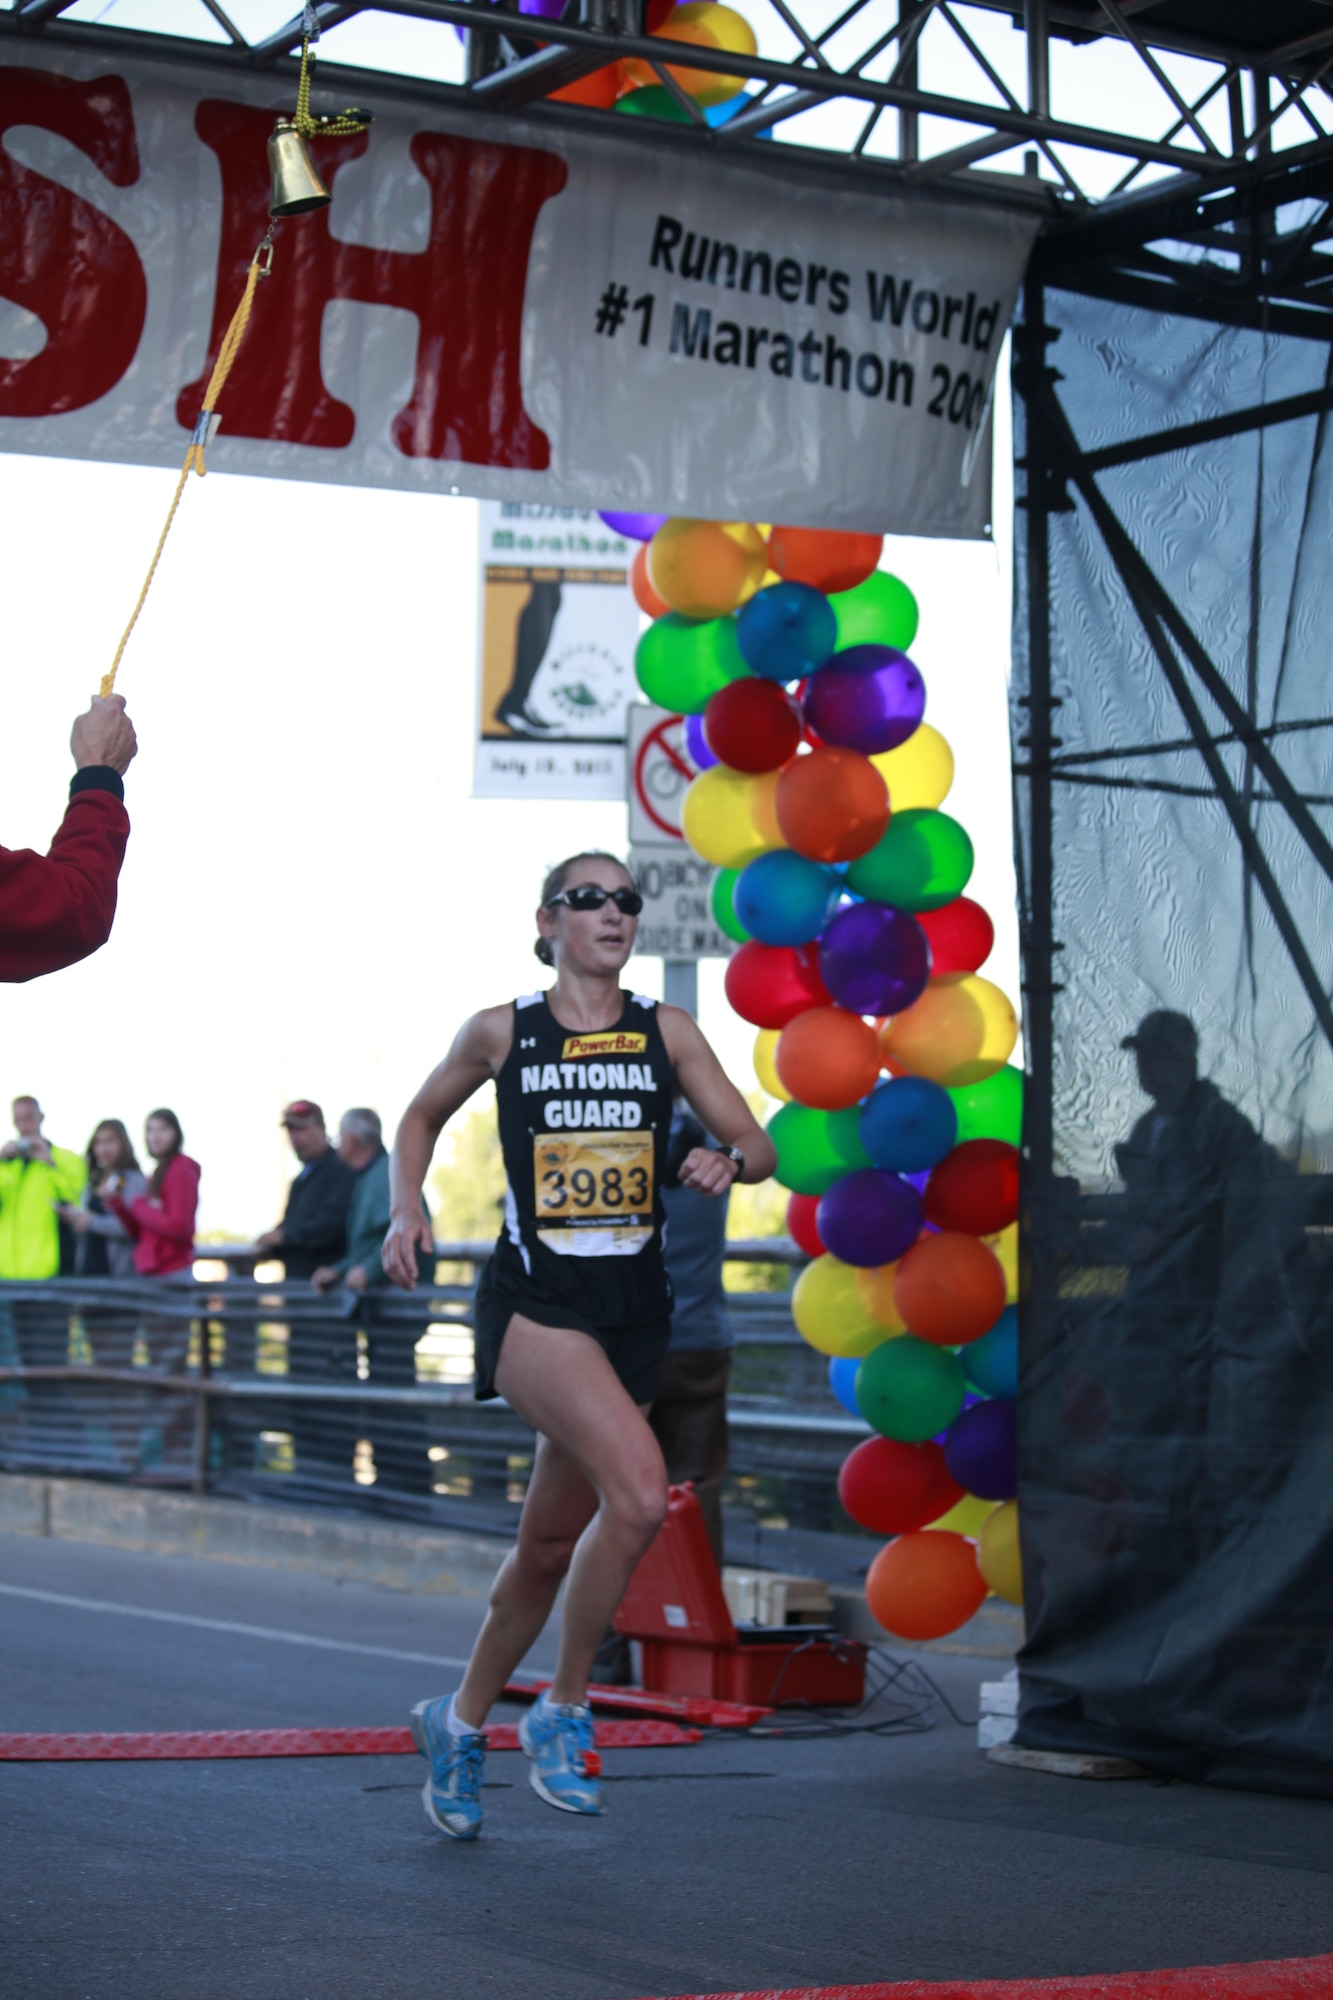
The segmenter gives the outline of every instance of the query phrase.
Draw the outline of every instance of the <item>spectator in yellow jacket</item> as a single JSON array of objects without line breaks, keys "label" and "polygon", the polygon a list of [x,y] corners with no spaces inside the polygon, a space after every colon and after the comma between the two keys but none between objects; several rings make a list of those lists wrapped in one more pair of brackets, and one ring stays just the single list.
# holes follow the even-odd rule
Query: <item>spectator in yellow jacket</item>
[{"label": "spectator in yellow jacket", "polygon": [[37,1099],[24,1095],[13,1101],[12,1114],[17,1137],[0,1148],[0,1279],[17,1280],[45,1279],[57,1275],[61,1265],[57,1205],[78,1201],[88,1174],[83,1156],[52,1145],[42,1134],[43,1113]]}]

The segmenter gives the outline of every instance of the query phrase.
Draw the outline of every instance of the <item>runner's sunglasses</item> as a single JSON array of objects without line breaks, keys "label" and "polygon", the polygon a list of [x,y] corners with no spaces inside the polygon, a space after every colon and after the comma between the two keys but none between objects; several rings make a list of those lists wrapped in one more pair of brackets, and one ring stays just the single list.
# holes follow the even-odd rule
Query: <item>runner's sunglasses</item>
[{"label": "runner's sunglasses", "polygon": [[608,900],[613,901],[620,912],[627,917],[637,917],[643,909],[643,898],[637,890],[621,888],[608,891],[596,885],[587,884],[559,892],[548,899],[547,908],[563,903],[575,912],[590,912],[601,909]]}]

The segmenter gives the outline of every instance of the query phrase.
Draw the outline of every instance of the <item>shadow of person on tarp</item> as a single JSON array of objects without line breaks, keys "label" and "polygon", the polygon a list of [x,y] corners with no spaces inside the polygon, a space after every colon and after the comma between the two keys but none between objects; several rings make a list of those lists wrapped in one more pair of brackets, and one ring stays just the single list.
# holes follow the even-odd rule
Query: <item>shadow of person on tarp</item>
[{"label": "shadow of person on tarp", "polygon": [[1126,1191],[1117,1247],[1127,1269],[1115,1344],[1122,1350],[1113,1426],[1143,1476],[1128,1481],[1158,1520],[1159,1556],[1170,1573],[1197,1564],[1235,1526],[1238,1508],[1263,1507],[1291,1448],[1302,1370],[1305,1269],[1301,1190],[1295,1171],[1199,1070],[1197,1030],[1188,1015],[1162,1010],[1148,1013],[1120,1046],[1134,1052],[1140,1086],[1153,1102],[1113,1152]]}]

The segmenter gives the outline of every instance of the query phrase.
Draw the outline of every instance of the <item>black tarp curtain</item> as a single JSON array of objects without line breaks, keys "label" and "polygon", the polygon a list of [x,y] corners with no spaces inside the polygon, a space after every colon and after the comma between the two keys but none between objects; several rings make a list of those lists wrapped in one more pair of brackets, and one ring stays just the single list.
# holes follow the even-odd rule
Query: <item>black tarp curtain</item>
[{"label": "black tarp curtain", "polygon": [[[1022,1746],[1119,1754],[1175,1776],[1333,1795],[1333,1059],[1333,429],[1327,411],[1279,421],[1286,398],[1320,400],[1331,379],[1326,343],[1085,296],[1030,280],[1015,343],[1017,494],[1013,724],[1029,1069],[1020,1492],[1028,1638],[1020,1658]],[[1182,445],[1163,435],[1196,425],[1206,434]]]}]

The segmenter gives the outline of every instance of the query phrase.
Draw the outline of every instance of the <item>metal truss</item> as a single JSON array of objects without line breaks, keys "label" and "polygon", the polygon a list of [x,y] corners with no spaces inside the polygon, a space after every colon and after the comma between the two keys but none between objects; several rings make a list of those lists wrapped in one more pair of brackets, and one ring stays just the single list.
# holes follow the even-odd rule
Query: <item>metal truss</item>
[{"label": "metal truss", "polygon": [[[718,156],[750,150],[771,133],[793,151],[860,176],[1049,209],[1057,230],[1096,211],[1133,213],[1149,183],[1153,200],[1205,197],[1269,178],[1276,162],[1292,170],[1333,159],[1333,0],[968,0],[739,0],[760,44],[754,57],[701,50],[644,33],[644,0],[570,0],[560,21],[536,21],[506,0],[316,0],[312,18],[326,32],[360,14],[404,16],[435,26],[458,82],[430,82],[324,61],[325,82],[370,103],[401,90],[487,111],[605,124],[615,113],[549,102],[550,93],[623,58],[646,61],[689,120],[679,125],[615,118],[624,136],[705,147]],[[182,31],[169,35],[116,26],[117,0],[95,22],[67,16],[75,0],[20,0],[0,13],[0,32],[119,54],[154,52],[247,71],[288,68],[303,31],[299,13],[251,39],[234,24],[224,0],[179,0]],[[750,97],[723,124],[710,126],[671,71],[720,71]],[[1287,244],[1289,284],[1303,284],[1323,226],[1304,216],[1299,240]],[[1075,115],[1074,93],[1100,116]],[[467,30],[463,56],[454,29]],[[1122,124],[1113,114],[1133,100]]]}]

